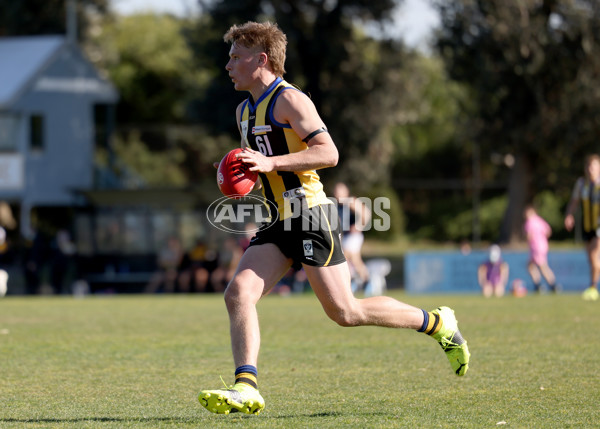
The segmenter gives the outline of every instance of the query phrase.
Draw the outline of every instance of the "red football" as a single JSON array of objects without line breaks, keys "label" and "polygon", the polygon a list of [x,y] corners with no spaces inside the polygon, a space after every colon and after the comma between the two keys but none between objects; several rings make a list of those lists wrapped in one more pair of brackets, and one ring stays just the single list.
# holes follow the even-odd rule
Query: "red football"
[{"label": "red football", "polygon": [[227,153],[220,162],[217,173],[217,181],[219,188],[224,195],[231,198],[237,199],[247,195],[253,189],[258,177],[258,173],[249,171],[249,166],[236,158],[236,154],[242,152],[242,148],[236,148]]}]

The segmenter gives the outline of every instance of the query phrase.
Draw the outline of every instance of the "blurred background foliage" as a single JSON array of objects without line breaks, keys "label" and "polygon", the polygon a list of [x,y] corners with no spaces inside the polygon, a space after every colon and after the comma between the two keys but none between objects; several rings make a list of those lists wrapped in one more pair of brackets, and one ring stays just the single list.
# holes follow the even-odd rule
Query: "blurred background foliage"
[{"label": "blurred background foliage", "polygon": [[[391,16],[402,0],[352,0],[340,1],[291,0],[199,1],[201,13],[191,17],[145,14],[120,16],[111,11],[108,0],[79,0],[79,40],[91,61],[114,82],[121,96],[116,112],[118,129],[111,146],[119,161],[115,166],[128,187],[194,187],[214,177],[213,162],[239,143],[234,107],[246,96],[235,92],[225,70],[229,48],[221,38],[230,25],[251,20],[275,20],[288,36],[287,80],[299,85],[314,101],[340,150],[340,166],[320,172],[328,191],[338,179],[347,182],[355,195],[391,197],[392,233],[368,232],[371,238],[392,239],[403,236],[439,241],[483,240],[515,243],[521,240],[522,210],[532,200],[554,229],[556,238],[566,238],[561,219],[574,182],[583,171],[583,156],[597,151],[600,132],[600,0],[430,0],[442,19],[428,52],[409,47],[402,41],[371,29],[392,25]],[[0,35],[64,33],[64,0],[0,1]],[[96,162],[105,163],[108,155],[99,150]]]}]

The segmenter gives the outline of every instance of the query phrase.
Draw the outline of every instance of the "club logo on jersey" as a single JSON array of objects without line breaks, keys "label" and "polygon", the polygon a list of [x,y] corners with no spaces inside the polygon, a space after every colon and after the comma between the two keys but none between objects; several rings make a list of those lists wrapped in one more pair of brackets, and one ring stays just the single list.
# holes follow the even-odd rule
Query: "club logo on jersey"
[{"label": "club logo on jersey", "polygon": [[247,120],[245,120],[240,122],[241,134],[245,141],[248,147],[250,147],[249,140],[248,142],[247,134],[249,126],[249,121]]},{"label": "club logo on jersey", "polygon": [[264,134],[272,131],[272,129],[270,125],[264,125],[260,126],[256,126],[252,127],[252,134],[255,135],[260,134]]},{"label": "club logo on jersey", "polygon": [[313,247],[312,240],[303,240],[304,257],[305,256],[313,256]]}]

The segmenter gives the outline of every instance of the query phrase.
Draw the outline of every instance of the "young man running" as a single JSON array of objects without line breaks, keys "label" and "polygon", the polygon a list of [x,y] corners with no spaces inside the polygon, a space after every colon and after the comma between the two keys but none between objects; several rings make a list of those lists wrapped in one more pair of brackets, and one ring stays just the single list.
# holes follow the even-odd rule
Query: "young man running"
[{"label": "young man running", "polygon": [[273,220],[258,231],[244,254],[224,296],[230,320],[230,332],[235,371],[235,383],[231,388],[201,391],[199,395],[199,402],[211,412],[222,414],[237,412],[260,414],[266,403],[258,391],[257,370],[260,336],[256,304],[293,265],[303,267],[312,288],[328,316],[343,327],[371,325],[412,329],[432,336],[442,346],[455,373],[460,376],[466,373],[470,356],[466,342],[461,335],[452,309],[444,306],[429,312],[384,296],[356,300],[351,290],[350,270],[341,249],[336,207],[326,196],[316,170],[335,166],[338,161],[338,151],[312,101],[303,93],[283,80],[287,39],[276,24],[249,22],[240,26],[233,25],[223,38],[231,45],[227,70],[236,90],[249,92],[250,96],[237,107],[236,117],[244,150],[238,157],[250,166],[250,170],[259,172],[264,198],[277,208],[277,213],[271,213]]}]

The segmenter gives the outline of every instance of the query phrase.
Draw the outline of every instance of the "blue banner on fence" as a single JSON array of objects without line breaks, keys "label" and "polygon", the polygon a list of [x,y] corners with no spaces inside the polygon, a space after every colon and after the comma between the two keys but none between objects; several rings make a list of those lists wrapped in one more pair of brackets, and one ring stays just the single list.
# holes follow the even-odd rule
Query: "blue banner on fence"
[{"label": "blue banner on fence", "polygon": [[[477,278],[478,266],[488,258],[488,251],[474,251],[468,254],[463,254],[459,251],[453,252],[441,252],[412,252],[406,254],[404,264],[404,281],[406,291],[412,293],[481,293]],[[579,292],[589,286],[590,278],[588,261],[585,252],[581,251],[555,251],[549,252],[548,259],[549,265],[554,272],[558,283],[562,286],[564,291]],[[529,258],[529,252],[517,252],[503,251],[502,258],[509,264],[510,272],[507,288],[507,293],[513,281],[518,278],[525,283],[529,291],[533,291],[533,283],[527,269]]]}]

